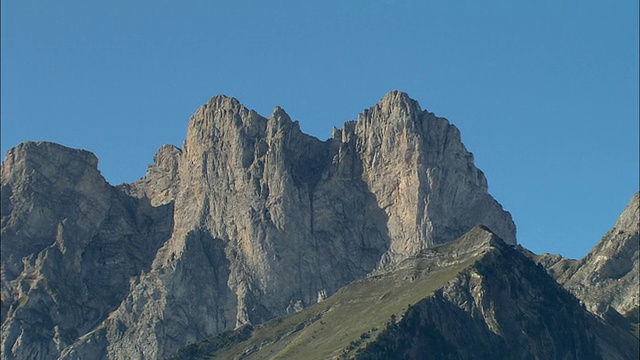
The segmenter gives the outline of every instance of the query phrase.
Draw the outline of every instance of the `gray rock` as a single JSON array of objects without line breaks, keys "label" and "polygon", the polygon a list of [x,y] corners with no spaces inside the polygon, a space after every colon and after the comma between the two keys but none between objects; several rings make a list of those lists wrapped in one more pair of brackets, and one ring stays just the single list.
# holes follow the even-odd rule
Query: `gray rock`
[{"label": "gray rock", "polygon": [[168,204],[174,201],[178,187],[178,169],[179,161],[182,151],[178,148],[172,145],[163,145],[154,156],[154,164],[148,166],[146,175],[142,178],[130,184],[123,184],[119,187],[129,195],[138,198],[145,198],[149,199],[152,206],[158,206]]},{"label": "gray rock", "polygon": [[[101,195],[90,211],[97,212],[85,240],[102,227],[113,229],[109,238],[118,245],[127,238],[129,246],[146,248],[142,255],[123,250],[122,261],[133,255],[145,260],[127,267],[126,276],[139,275],[126,284],[119,282],[112,301],[93,317],[78,315],[81,320],[93,324],[71,335],[57,350],[66,359],[86,358],[89,354],[111,358],[150,359],[166,357],[183,345],[250,323],[255,324],[285,313],[298,311],[334,293],[337,289],[372,272],[386,270],[430,246],[453,240],[478,224],[486,224],[509,243],[515,244],[515,227],[510,215],[487,193],[486,178],[473,164],[473,156],[463,147],[458,130],[446,120],[423,110],[404,93],[396,91],[387,94],[377,105],[363,112],[357,121],[347,122],[325,142],[302,133],[298,125],[278,106],[268,119],[242,106],[236,99],[218,95],[195,112],[190,121],[182,150],[169,146],[161,147],[143,179],[113,189],[98,176],[95,189],[87,183],[88,200]],[[3,248],[5,243],[5,218],[14,219],[7,241],[30,244],[11,256],[15,265],[52,241],[27,238],[21,235],[27,224],[18,218],[26,211],[11,202],[4,206],[5,191],[12,193],[26,180],[21,178],[5,187],[5,177],[17,176],[15,166],[6,161],[3,165]],[[123,209],[151,214],[146,221],[119,229],[117,215],[107,216],[117,197],[128,204]],[[14,278],[6,280],[3,259],[3,289],[14,302],[20,298],[10,281],[23,272],[19,265],[7,266]],[[2,322],[18,332],[25,327],[11,314]],[[13,335],[3,340],[6,349],[25,347]],[[85,223],[83,212],[71,212],[68,222]],[[42,238],[51,238],[56,232],[55,226],[42,230]],[[41,344],[54,344],[54,334],[43,334]],[[73,194],[74,201],[85,201],[85,193]],[[65,168],[55,164],[53,172],[65,173]],[[58,260],[73,265],[72,256]],[[86,295],[102,297],[102,289]],[[59,214],[53,204],[50,213]]]},{"label": "gray rock", "polygon": [[148,200],[131,198],[106,183],[97,169],[97,158],[87,151],[70,149],[56,144],[28,142],[10,150],[2,166],[2,355],[3,359],[45,359],[56,358],[61,350],[92,329],[120,304],[128,292],[130,279],[149,267],[158,247],[172,233],[171,206],[151,207]]},{"label": "gray rock", "polygon": [[467,151],[461,141],[458,129],[446,120],[421,109],[418,103],[400,91],[393,91],[388,94],[375,106],[361,113],[352,135],[347,125],[342,136],[355,136],[357,151],[363,168],[362,178],[376,199],[378,208],[383,209],[388,219],[387,223],[391,244],[383,260],[392,264],[417,253],[424,248],[449,241],[461,236],[477,224],[483,224],[491,228],[508,243],[515,244],[515,227],[509,213],[503,211],[501,207],[487,192],[487,182],[482,172],[474,166],[472,154]]}]

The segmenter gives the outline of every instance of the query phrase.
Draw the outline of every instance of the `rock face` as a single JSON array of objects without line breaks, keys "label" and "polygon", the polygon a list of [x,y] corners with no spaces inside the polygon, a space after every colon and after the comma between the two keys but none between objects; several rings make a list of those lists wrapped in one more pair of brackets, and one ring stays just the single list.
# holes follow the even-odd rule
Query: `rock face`
[{"label": "rock face", "polygon": [[487,182],[482,172],[473,166],[473,156],[465,148],[461,141],[458,129],[445,119],[436,117],[432,113],[421,111],[418,103],[402,92],[390,92],[377,105],[361,114],[352,131],[349,123],[344,125],[341,144],[355,138],[355,146],[362,169],[362,177],[377,201],[377,206],[385,211],[391,243],[387,254],[392,262],[413,255],[423,248],[455,239],[477,224],[486,224],[509,243],[515,244],[515,228],[510,218],[492,198],[487,195]]},{"label": "rock face", "polygon": [[424,110],[404,93],[393,91],[360,115],[358,121],[348,121],[325,142],[304,134],[280,107],[267,119],[241,105],[236,99],[218,96],[197,110],[190,120],[183,149],[165,145],[158,152],[144,179],[114,188],[107,184],[96,169],[97,160],[89,153],[52,144],[26,143],[11,151],[2,166],[2,342],[4,358],[107,358],[150,359],[166,357],[184,345],[245,324],[255,324],[285,313],[298,311],[325,298],[341,287],[372,272],[387,269],[433,245],[449,242],[478,224],[486,224],[508,243],[515,244],[515,227],[509,214],[487,193],[486,179],[462,144],[458,130],[446,120]]},{"label": "rock face", "polygon": [[574,264],[558,277],[558,281],[584,302],[593,313],[605,314],[609,305],[626,317],[638,322],[639,311],[640,273],[640,232],[639,228],[640,218],[640,193],[636,193],[618,219],[615,225],[585,257]]},{"label": "rock face", "polygon": [[172,228],[172,205],[152,207],[148,200],[132,198],[107,184],[97,169],[97,159],[89,152],[69,149],[52,143],[23,143],[9,152],[2,166],[2,216],[1,220],[2,288],[2,356],[6,359],[46,359],[57,358],[59,352],[97,325],[116,308],[129,290],[129,279],[149,268],[159,246],[170,236]]}]

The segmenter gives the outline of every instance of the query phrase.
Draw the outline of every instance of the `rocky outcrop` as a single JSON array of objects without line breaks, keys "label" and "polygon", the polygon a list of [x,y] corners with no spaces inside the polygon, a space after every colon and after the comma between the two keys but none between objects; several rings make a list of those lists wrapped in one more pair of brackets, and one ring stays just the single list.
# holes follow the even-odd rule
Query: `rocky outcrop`
[{"label": "rocky outcrop", "polygon": [[558,277],[558,281],[584,302],[591,311],[598,314],[605,314],[609,305],[621,314],[638,323],[639,309],[640,283],[639,279],[640,273],[640,212],[639,193],[636,193],[618,219],[615,225],[585,257],[574,264]]},{"label": "rocky outcrop", "polygon": [[[144,261],[128,269],[139,275],[112,297],[121,301],[90,321],[95,325],[67,338],[75,344],[60,346],[63,358],[82,358],[99,353],[110,358],[150,359],[164,357],[186,344],[249,323],[255,324],[288,312],[294,312],[315,303],[350,282],[382,269],[388,269],[428,247],[453,240],[478,224],[486,224],[508,242],[515,243],[515,228],[509,214],[488,194],[485,176],[474,165],[472,155],[463,147],[458,130],[446,120],[424,110],[404,93],[393,91],[340,130],[335,129],[332,138],[324,142],[302,133],[298,125],[279,107],[266,119],[233,99],[219,95],[197,110],[190,120],[183,150],[170,146],[161,147],[143,179],[113,189],[97,174],[92,185],[83,185],[88,193],[73,193],[74,201],[94,201],[91,210],[96,218],[82,239],[91,245],[95,230],[117,221],[117,215],[107,216],[116,202],[129,212],[158,213],[125,229],[113,230],[110,240],[119,244],[124,234],[135,237],[130,246],[145,246]],[[42,235],[25,237],[19,231],[24,231],[23,210],[12,203],[4,204],[5,191],[11,194],[27,180],[20,178],[5,187],[5,170],[9,179],[18,171],[9,160],[3,166],[3,251],[5,246],[5,218],[13,219],[6,242],[25,244],[11,258],[16,265],[50,242],[57,230],[55,226],[42,230]],[[86,215],[81,212],[66,214],[67,222],[81,223]],[[3,322],[22,330],[14,315],[3,317]],[[18,265],[6,266],[15,278],[24,270]],[[23,344],[7,337],[6,348],[20,348]],[[19,298],[15,289],[7,285],[7,298]],[[53,162],[54,172],[65,173],[65,166]],[[54,204],[50,213],[58,214]],[[43,334],[43,341],[53,338]],[[146,254],[152,253],[152,264]]]},{"label": "rocky outcrop", "polygon": [[376,198],[378,207],[385,211],[391,243],[387,254],[392,263],[415,254],[424,248],[457,238],[477,224],[484,224],[490,227],[509,243],[515,244],[515,229],[510,217],[487,193],[487,183],[483,173],[474,166],[472,154],[467,151],[461,141],[458,129],[446,120],[426,111],[421,110],[419,104],[401,92],[395,91],[388,94],[375,106],[361,113],[353,132],[346,124],[343,133],[343,138],[355,137],[356,147],[363,168],[362,178]]},{"label": "rocky outcrop", "polygon": [[170,236],[172,228],[172,206],[151,207],[148,200],[131,198],[106,183],[97,169],[97,157],[86,151],[70,149],[56,144],[28,142],[10,150],[2,166],[2,355],[4,359],[55,359],[61,350],[70,345],[80,336],[91,330],[119,305],[128,292],[130,279],[149,267],[157,249]]}]

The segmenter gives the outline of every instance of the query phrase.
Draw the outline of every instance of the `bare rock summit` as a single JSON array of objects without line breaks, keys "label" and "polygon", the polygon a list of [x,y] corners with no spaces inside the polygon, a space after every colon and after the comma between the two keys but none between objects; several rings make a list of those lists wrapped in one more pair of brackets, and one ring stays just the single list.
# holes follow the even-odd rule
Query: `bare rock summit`
[{"label": "bare rock summit", "polygon": [[97,170],[95,155],[53,144],[25,143],[10,151],[2,166],[2,358],[75,359],[98,358],[154,359],[167,357],[184,345],[248,324],[254,324],[316,304],[348,283],[390,268],[430,247],[456,239],[477,225],[484,224],[509,244],[515,244],[515,226],[510,216],[487,192],[487,181],[462,143],[458,129],[447,120],[422,109],[416,101],[395,90],[358,116],[358,121],[348,121],[325,142],[301,132],[299,125],[278,106],[267,119],[232,98],[217,95],[197,110],[190,120],[182,149],[167,144],[158,151],[142,180],[116,187],[107,184]]}]

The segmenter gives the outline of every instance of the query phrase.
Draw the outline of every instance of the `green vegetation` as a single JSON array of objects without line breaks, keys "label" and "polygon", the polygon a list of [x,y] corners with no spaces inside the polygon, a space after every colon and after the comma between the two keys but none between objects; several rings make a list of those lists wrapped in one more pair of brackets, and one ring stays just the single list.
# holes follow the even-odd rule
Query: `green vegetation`
[{"label": "green vegetation", "polygon": [[333,296],[298,313],[275,319],[255,327],[249,337],[224,335],[221,340],[209,340],[209,345],[192,344],[192,358],[203,359],[229,359],[242,355],[242,359],[302,359],[351,358],[373,341],[399,321],[395,314],[403,314],[414,304],[425,298],[454,278],[464,269],[473,264],[488,248],[489,233],[481,231],[451,243],[429,249],[426,253],[403,262],[393,272],[372,276],[352,283],[336,292]]},{"label": "green vegetation", "polygon": [[[396,358],[401,359],[418,358],[427,356],[433,359],[459,359],[460,357],[454,345],[448,342],[433,324],[425,323],[419,311],[414,308],[409,308],[403,317],[402,321],[396,322],[395,315],[380,334],[375,341],[360,349],[356,353],[354,358],[360,360],[383,360]],[[420,342],[416,343],[413,334],[420,334]]]},{"label": "green vegetation", "polygon": [[424,274],[412,280],[415,276],[413,269],[406,269],[387,274],[358,281],[342,289],[326,300],[296,314],[268,322],[256,328],[252,337],[248,340],[231,346],[215,353],[218,358],[230,358],[245,353],[247,359],[270,357],[281,359],[316,358],[328,358],[349,355],[375,337],[377,331],[369,331],[373,328],[384,328],[393,314],[404,312],[407,303],[416,303],[453,278],[463,268],[473,263],[472,259],[454,266]]},{"label": "green vegetation", "polygon": [[193,360],[208,359],[210,354],[231,344],[246,340],[251,336],[254,328],[250,325],[247,325],[234,331],[227,331],[218,335],[215,337],[190,345],[180,350],[176,355],[169,359],[170,360],[188,359]]},{"label": "green vegetation", "polygon": [[[183,350],[184,358],[197,359],[365,359],[427,358],[442,359],[473,358],[519,358],[525,353],[537,358],[600,358],[601,353],[620,351],[624,359],[635,350],[628,346],[638,340],[628,333],[629,327],[613,326],[606,329],[603,322],[590,316],[574,297],[565,291],[541,268],[509,246],[499,241],[485,229],[476,228],[455,242],[431,248],[399,264],[393,271],[375,275],[349,284],[327,299],[295,314],[275,319],[251,329],[245,329],[225,334]],[[452,295],[465,304],[478,301],[481,306],[470,312],[461,308],[448,297]],[[479,299],[470,300],[466,291],[478,291]],[[618,314],[617,319],[628,325],[628,321]],[[477,316],[479,311],[489,317]]]},{"label": "green vegetation", "polygon": [[458,240],[429,249],[415,257],[401,262],[393,272],[374,275],[347,285],[325,300],[297,313],[271,320],[250,330],[242,329],[221,335],[203,342],[192,345],[181,352],[184,356],[175,359],[231,359],[239,357],[243,359],[322,359],[337,358],[350,359],[363,352],[365,348],[383,334],[392,332],[393,324],[400,324],[402,319],[394,314],[405,314],[415,304],[424,299],[453,279],[462,271],[472,265],[493,246],[493,235],[485,229],[477,227]]}]

